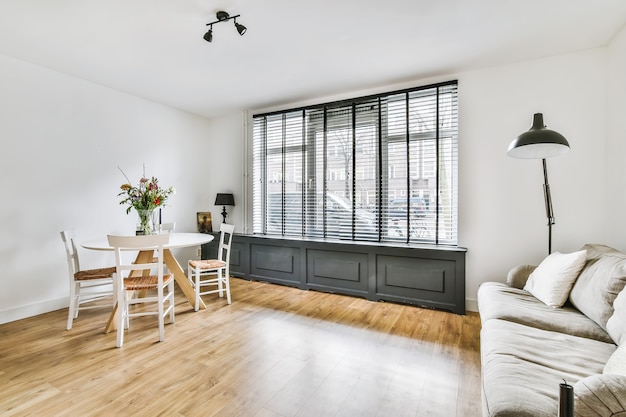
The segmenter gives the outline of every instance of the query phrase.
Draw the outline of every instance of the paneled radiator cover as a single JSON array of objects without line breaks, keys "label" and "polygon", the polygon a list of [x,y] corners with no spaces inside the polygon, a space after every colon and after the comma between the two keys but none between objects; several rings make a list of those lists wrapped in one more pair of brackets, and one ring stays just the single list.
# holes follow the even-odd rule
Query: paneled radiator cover
[{"label": "paneled radiator cover", "polygon": [[[458,314],[465,314],[465,248],[432,246],[420,246],[396,244],[375,244],[367,242],[344,242],[280,238],[252,235],[234,235],[231,253],[231,275],[242,278],[322,291],[363,297],[373,301],[382,300],[448,310]],[[203,258],[211,257],[218,239],[211,244],[203,246]]]}]

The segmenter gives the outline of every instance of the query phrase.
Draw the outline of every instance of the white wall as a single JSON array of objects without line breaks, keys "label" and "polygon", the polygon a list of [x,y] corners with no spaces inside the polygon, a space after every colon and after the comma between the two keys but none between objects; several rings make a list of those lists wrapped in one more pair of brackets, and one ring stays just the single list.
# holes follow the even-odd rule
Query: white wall
[{"label": "white wall", "polygon": [[606,111],[606,49],[597,49],[585,52],[467,73],[460,76],[460,237],[460,245],[467,247],[467,298],[474,301],[479,283],[489,280],[503,281],[509,268],[520,263],[538,264],[547,254],[548,231],[542,187],[543,181],[541,161],[509,158],[505,153],[512,139],[530,127],[533,113],[542,112],[546,126],[563,134],[570,143],[571,152],[548,160],[548,171],[556,220],[553,230],[552,250],[564,252],[576,250],[586,243],[604,243],[607,239],[607,226],[604,219],[606,194],[606,146],[607,134]]},{"label": "white wall", "polygon": [[216,193],[234,193],[235,207],[226,207],[228,215],[227,222],[234,224],[237,232],[242,232],[244,221],[243,214],[245,198],[243,198],[244,166],[245,153],[244,155],[245,119],[243,113],[237,112],[212,120],[210,134],[211,139],[208,150],[210,157],[210,174],[207,181],[207,189],[211,192],[203,197],[203,207],[212,212],[213,231],[218,231],[223,218],[221,214],[222,206],[214,206]]},{"label": "white wall", "polygon": [[626,25],[610,44],[608,62],[608,109],[607,113],[608,119],[608,131],[609,141],[607,153],[607,164],[608,168],[606,218],[608,230],[607,243],[616,247],[626,247],[626,121]]},{"label": "white wall", "polygon": [[[138,182],[145,162],[147,176],[157,176],[162,186],[174,186],[178,192],[170,198],[170,206],[163,209],[163,221],[176,221],[179,231],[192,231],[196,229],[195,212],[207,208],[205,204],[216,191],[207,186],[207,179],[211,177],[211,124],[208,120],[161,105],[4,56],[0,56],[0,139],[3,149],[0,155],[2,202],[0,206],[0,220],[3,225],[0,237],[0,258],[2,290],[0,294],[0,322],[5,322],[67,306],[69,287],[65,254],[59,232],[66,228],[78,228],[82,238],[104,237],[106,233],[134,233],[136,218],[134,214],[126,215],[117,195],[124,178],[117,167],[121,167],[132,181]],[[86,266],[95,266],[101,262],[113,262],[112,255],[85,250]],[[181,251],[182,260],[195,256],[195,249]],[[237,155],[235,165],[242,159]]]}]

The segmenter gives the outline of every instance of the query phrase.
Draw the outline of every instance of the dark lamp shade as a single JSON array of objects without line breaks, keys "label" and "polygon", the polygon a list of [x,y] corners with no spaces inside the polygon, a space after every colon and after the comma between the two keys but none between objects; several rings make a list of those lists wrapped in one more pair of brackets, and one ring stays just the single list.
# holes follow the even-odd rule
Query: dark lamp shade
[{"label": "dark lamp shade", "polygon": [[238,23],[235,23],[235,26],[238,32],[242,37],[247,30],[247,28],[245,26]]},{"label": "dark lamp shade", "polygon": [[213,37],[212,33],[212,29],[209,29],[206,34],[205,34],[203,38],[208,42],[212,42]]},{"label": "dark lamp shade", "polygon": [[535,113],[533,120],[533,125],[527,132],[523,133],[511,142],[507,152],[509,156],[517,158],[536,159],[543,159],[564,154],[569,151],[570,147],[568,141],[559,133],[546,128],[543,122],[543,115],[540,113]]},{"label": "dark lamp shade", "polygon": [[233,194],[222,193],[218,193],[216,196],[215,203],[213,204],[220,206],[233,206],[235,205],[234,198]]}]

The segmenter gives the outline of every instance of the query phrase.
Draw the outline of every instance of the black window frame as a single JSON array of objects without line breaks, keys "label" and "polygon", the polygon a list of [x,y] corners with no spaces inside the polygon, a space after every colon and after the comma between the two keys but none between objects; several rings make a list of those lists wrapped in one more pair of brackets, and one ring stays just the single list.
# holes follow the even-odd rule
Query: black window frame
[{"label": "black window frame", "polygon": [[[458,242],[458,80],[315,105],[253,115],[253,234],[360,241],[414,243],[457,246]],[[391,189],[390,182],[397,184],[392,173],[398,173],[406,185],[405,190]],[[406,149],[406,160],[394,166],[389,155],[401,156]],[[343,152],[344,171],[338,168],[332,158]],[[345,190],[330,189],[330,183],[345,181]],[[337,217],[332,204],[342,206],[343,212]],[[423,175],[432,171],[436,184]],[[359,180],[374,188],[357,189],[361,184]],[[364,174],[357,178],[359,172],[374,173],[374,178]],[[393,225],[396,220],[401,224],[397,232]],[[417,152],[429,155],[416,157]],[[356,166],[365,160],[366,166]],[[419,168],[419,177],[413,174]],[[425,113],[429,118],[422,122]]]}]

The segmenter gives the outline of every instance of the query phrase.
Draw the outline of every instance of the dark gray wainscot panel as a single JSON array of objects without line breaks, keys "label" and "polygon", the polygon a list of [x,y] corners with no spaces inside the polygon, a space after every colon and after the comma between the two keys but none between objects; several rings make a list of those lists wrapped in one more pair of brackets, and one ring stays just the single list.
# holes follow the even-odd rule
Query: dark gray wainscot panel
[{"label": "dark gray wainscot panel", "polygon": [[373,301],[384,300],[452,311],[458,314],[465,314],[465,248],[411,247],[405,245],[375,244],[274,238],[262,236],[235,235],[231,252],[231,274],[238,277],[323,291],[363,297]]},{"label": "dark gray wainscot panel", "polygon": [[368,291],[368,254],[329,250],[307,249],[307,271],[306,276],[308,287],[323,290],[344,290],[351,294],[360,294],[367,297]]},{"label": "dark gray wainscot panel", "polygon": [[458,282],[457,264],[456,260],[436,259],[426,259],[418,257],[410,257],[377,255],[377,295],[384,299],[414,304],[418,304],[456,311],[459,293],[464,293],[464,282]]},{"label": "dark gray wainscot panel", "polygon": [[274,282],[290,284],[299,284],[301,280],[300,277],[300,248],[294,247],[259,244],[255,243],[250,244],[250,278],[256,280],[270,280]]}]

